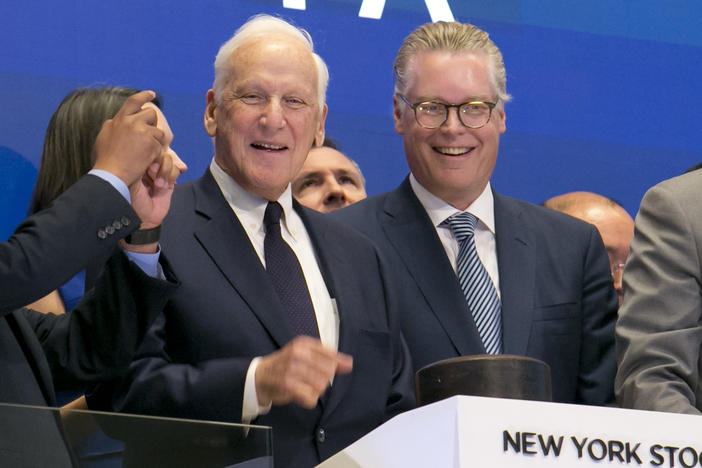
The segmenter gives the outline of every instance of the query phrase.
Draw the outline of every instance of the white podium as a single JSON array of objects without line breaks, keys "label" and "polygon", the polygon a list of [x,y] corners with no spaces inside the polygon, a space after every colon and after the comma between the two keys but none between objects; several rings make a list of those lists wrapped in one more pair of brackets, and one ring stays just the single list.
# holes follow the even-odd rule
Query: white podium
[{"label": "white podium", "polygon": [[318,466],[322,468],[399,468],[416,467],[467,468],[566,467],[570,468],[616,466],[702,467],[702,417],[687,415],[553,403],[479,397],[457,396],[401,414],[386,423]]}]

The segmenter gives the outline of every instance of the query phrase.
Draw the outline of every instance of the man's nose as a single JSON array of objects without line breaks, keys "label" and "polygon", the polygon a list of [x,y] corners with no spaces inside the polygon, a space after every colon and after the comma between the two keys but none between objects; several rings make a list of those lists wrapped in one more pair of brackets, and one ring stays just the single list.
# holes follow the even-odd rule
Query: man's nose
[{"label": "man's nose", "polygon": [[342,186],[335,180],[328,182],[327,192],[324,199],[324,205],[339,205],[344,204],[347,198],[346,194]]},{"label": "man's nose", "polygon": [[274,98],[270,98],[263,109],[260,121],[261,125],[277,129],[285,126],[285,118],[283,106],[279,99]]},{"label": "man's nose", "polygon": [[441,130],[445,132],[451,132],[464,131],[468,128],[464,126],[460,120],[458,112],[459,112],[459,108],[449,108],[446,120],[441,126]]}]

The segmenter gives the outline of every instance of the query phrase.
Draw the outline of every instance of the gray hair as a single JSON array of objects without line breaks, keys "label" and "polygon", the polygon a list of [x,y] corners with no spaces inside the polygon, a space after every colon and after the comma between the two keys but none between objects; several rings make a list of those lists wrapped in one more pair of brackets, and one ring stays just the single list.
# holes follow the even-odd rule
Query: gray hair
[{"label": "gray hair", "polygon": [[221,103],[221,95],[230,71],[228,62],[230,57],[236,49],[249,39],[265,36],[274,33],[283,34],[305,45],[313,57],[317,71],[317,84],[318,100],[321,112],[325,104],[327,87],[329,78],[328,68],[322,58],[314,52],[314,46],[311,36],[306,30],[293,25],[280,18],[264,14],[260,14],[252,17],[238,29],[230,39],[221,46],[216,56],[214,64],[215,72],[215,77],[213,86],[216,103]]},{"label": "gray hair", "polygon": [[405,38],[397,54],[393,68],[395,80],[395,93],[405,93],[407,86],[407,75],[410,64],[415,55],[424,51],[445,51],[462,52],[481,51],[489,57],[490,75],[493,87],[501,104],[510,100],[511,96],[506,92],[506,73],[502,55],[499,49],[489,37],[488,33],[471,24],[455,22],[438,22],[436,23],[427,23],[417,28]]}]

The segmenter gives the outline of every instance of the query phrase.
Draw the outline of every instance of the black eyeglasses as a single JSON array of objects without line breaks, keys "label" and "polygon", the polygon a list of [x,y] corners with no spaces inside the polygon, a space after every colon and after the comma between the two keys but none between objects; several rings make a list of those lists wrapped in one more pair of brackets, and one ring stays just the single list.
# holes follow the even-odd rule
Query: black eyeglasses
[{"label": "black eyeglasses", "polygon": [[438,102],[428,101],[412,104],[401,94],[397,94],[409,107],[413,109],[417,123],[424,128],[429,129],[435,129],[440,127],[445,123],[448,118],[448,112],[450,108],[456,108],[460,122],[466,127],[474,129],[480,128],[486,125],[490,120],[492,110],[496,107],[496,102],[476,101],[471,101],[459,104],[446,104]]}]

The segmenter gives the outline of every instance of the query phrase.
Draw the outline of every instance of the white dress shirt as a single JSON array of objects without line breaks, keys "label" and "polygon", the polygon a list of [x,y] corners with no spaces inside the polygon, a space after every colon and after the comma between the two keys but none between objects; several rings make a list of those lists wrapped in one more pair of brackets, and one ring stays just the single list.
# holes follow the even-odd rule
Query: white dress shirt
[{"label": "white dress shirt", "polygon": [[[493,283],[500,298],[499,276],[495,238],[494,200],[489,181],[480,196],[464,211],[473,215],[478,219],[474,233],[477,253]],[[456,262],[459,251],[459,246],[449,226],[441,224],[449,217],[462,212],[431,193],[418,182],[411,173],[410,178],[410,184],[413,191],[429,216],[435,228],[454,271],[456,270]]]},{"label": "white dress shirt", "polygon": [[[318,324],[321,342],[330,349],[338,350],[339,317],[335,301],[329,294],[317,260],[311,240],[302,220],[293,208],[291,189],[289,184],[287,188],[277,201],[283,209],[281,220],[281,234],[298,258],[306,281]],[[265,231],[263,220],[268,201],[243,189],[213,159],[210,165],[210,171],[228,203],[244,229],[263,266],[265,267],[264,245]],[[259,415],[267,413],[271,407],[259,407],[255,387],[255,372],[261,357],[256,357],[250,365],[246,377],[242,415],[242,422],[249,422]]]}]

